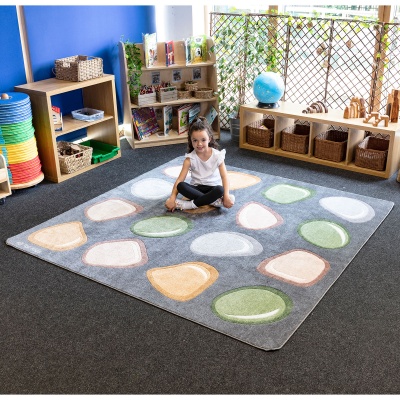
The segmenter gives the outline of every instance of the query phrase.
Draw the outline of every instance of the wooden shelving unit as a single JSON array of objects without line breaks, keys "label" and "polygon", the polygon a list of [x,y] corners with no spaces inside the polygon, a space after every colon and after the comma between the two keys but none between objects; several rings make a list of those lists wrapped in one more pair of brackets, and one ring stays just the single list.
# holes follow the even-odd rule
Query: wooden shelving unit
[{"label": "wooden shelving unit", "polygon": [[[396,123],[389,123],[388,127],[381,126],[375,127],[370,123],[364,123],[361,118],[343,119],[343,110],[331,110],[327,113],[305,114],[301,112],[308,106],[286,102],[281,102],[279,108],[273,109],[265,109],[257,107],[258,101],[240,106],[240,129],[239,146],[242,148],[313,163],[362,173],[384,178],[388,178],[399,169],[400,153],[400,126]],[[354,164],[356,146],[364,139],[366,131],[376,134],[388,135],[389,139],[389,146],[385,170],[381,171],[359,167]],[[345,160],[341,162],[335,162],[314,157],[314,139],[318,134],[327,130],[330,126],[348,128],[348,140]],[[310,122],[309,150],[307,154],[301,154],[282,150],[280,145],[281,141],[281,133],[283,129],[294,124],[296,120]],[[247,143],[246,130],[247,125],[263,118],[263,115],[269,115],[274,117],[274,145],[269,148],[260,147]]]},{"label": "wooden shelving unit", "polygon": [[3,155],[1,153],[0,155],[0,204],[3,204],[5,200],[5,197],[11,195],[11,190],[8,173],[7,168],[6,161]]},{"label": "wooden shelving unit", "polygon": [[[202,63],[186,64],[184,41],[174,41],[175,64],[167,67],[165,64],[165,42],[158,42],[157,47],[158,58],[157,65],[150,68],[142,67],[141,85],[152,85],[152,72],[159,72],[161,81],[168,82],[179,88],[183,87],[185,81],[193,80],[193,69],[198,67],[201,71],[201,79],[197,80],[199,87],[207,87],[212,89],[217,92],[217,82],[215,54],[211,52],[208,53],[208,61]],[[155,135],[140,141],[135,138],[133,133],[132,118],[132,109],[140,107],[131,101],[128,83],[128,73],[124,43],[119,41],[119,50],[121,74],[121,90],[123,98],[123,119],[125,136],[130,144],[132,148],[150,147],[183,143],[187,143],[187,134],[178,135],[176,131],[170,132],[169,136],[163,137],[159,137]],[[219,114],[218,97],[215,96],[210,99],[200,99],[196,98],[184,99],[180,99],[161,103],[157,102],[145,105],[148,107],[161,108],[168,105],[176,106],[193,103],[200,103],[201,107],[200,115],[205,115],[212,104]],[[220,135],[220,123],[218,114],[212,125],[215,136],[218,139]],[[172,75],[174,70],[180,70],[182,79],[178,82],[173,82]],[[143,47],[141,43],[137,44],[141,52],[142,62],[145,66],[144,59]],[[208,50],[214,45],[212,39],[207,39]],[[160,130],[163,125],[163,121],[159,120]]]},{"label": "wooden shelving unit", "polygon": [[[67,174],[61,172],[58,158],[56,138],[81,129],[86,128],[87,139],[97,140],[115,146],[120,147],[118,127],[118,117],[116,103],[114,75],[104,74],[102,77],[81,82],[74,82],[61,80],[53,78],[14,87],[16,91],[27,93],[30,97],[32,108],[33,122],[40,160],[45,178],[54,182],[61,182],[120,157],[120,151],[112,158],[101,163],[92,164],[73,173]],[[104,119],[88,122],[75,119],[70,115],[63,115],[63,131],[55,131],[51,113],[52,101],[52,96],[78,90],[82,92],[83,106],[104,111]]]}]

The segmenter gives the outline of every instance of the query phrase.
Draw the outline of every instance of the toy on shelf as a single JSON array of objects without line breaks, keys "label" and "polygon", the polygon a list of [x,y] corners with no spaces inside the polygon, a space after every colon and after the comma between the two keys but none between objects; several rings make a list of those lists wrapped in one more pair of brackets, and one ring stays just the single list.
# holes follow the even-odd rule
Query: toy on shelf
[{"label": "toy on shelf", "polygon": [[318,102],[314,102],[304,110],[301,112],[305,114],[316,113],[327,113],[328,111],[328,109],[324,101],[316,101]]},{"label": "toy on shelf", "polygon": [[377,127],[380,122],[383,121],[384,121],[384,126],[387,127],[388,127],[389,120],[389,116],[387,115],[382,115],[378,112],[372,112],[371,114],[367,114],[366,118],[363,119],[364,124],[365,123],[369,123],[372,118],[376,119],[372,122],[372,125],[376,127]]},{"label": "toy on shelf", "polygon": [[350,101],[350,103],[348,107],[347,105],[344,111],[343,118],[347,119],[354,118],[365,118],[366,116],[365,100],[362,98],[356,97],[352,97]]},{"label": "toy on shelf", "polygon": [[397,123],[398,122],[399,112],[399,90],[397,90],[393,89],[391,93],[388,96],[386,111],[386,113],[389,117],[391,122]]}]

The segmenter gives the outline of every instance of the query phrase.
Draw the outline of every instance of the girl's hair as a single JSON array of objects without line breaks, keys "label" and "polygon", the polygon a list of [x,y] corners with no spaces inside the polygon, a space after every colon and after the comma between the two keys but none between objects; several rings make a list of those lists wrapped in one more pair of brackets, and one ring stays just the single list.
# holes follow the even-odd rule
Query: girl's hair
[{"label": "girl's hair", "polygon": [[202,116],[199,116],[193,120],[189,127],[188,136],[188,153],[193,152],[194,148],[192,144],[192,133],[195,131],[201,131],[205,130],[207,133],[210,139],[209,146],[213,148],[218,149],[219,147],[218,143],[216,142],[214,138],[212,129],[206,118]]}]

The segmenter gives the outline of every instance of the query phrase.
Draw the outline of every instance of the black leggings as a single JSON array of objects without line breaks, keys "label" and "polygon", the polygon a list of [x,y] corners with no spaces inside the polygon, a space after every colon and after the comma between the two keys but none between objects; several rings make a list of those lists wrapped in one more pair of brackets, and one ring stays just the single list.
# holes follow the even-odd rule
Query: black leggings
[{"label": "black leggings", "polygon": [[192,185],[186,182],[180,182],[177,186],[178,192],[190,200],[194,200],[194,204],[198,207],[211,204],[212,203],[223,196],[224,190],[221,185],[214,186],[200,185]]}]

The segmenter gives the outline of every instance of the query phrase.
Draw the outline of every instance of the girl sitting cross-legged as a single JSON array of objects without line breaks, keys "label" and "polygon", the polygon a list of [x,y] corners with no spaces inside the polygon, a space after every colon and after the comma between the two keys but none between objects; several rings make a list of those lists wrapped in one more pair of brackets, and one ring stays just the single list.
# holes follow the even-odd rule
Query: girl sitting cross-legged
[{"label": "girl sitting cross-legged", "polygon": [[[187,209],[195,209],[201,206],[208,205],[230,208],[234,205],[235,197],[229,193],[229,183],[228,176],[224,160],[226,151],[224,150],[219,151],[210,126],[204,117],[198,117],[190,124],[188,135],[188,152],[185,157],[181,171],[175,183],[170,197],[166,200],[165,205],[168,210],[172,212],[176,209],[184,210]],[[191,178],[190,183],[185,182],[189,170],[191,173]],[[190,200],[176,199],[179,194]]]}]

